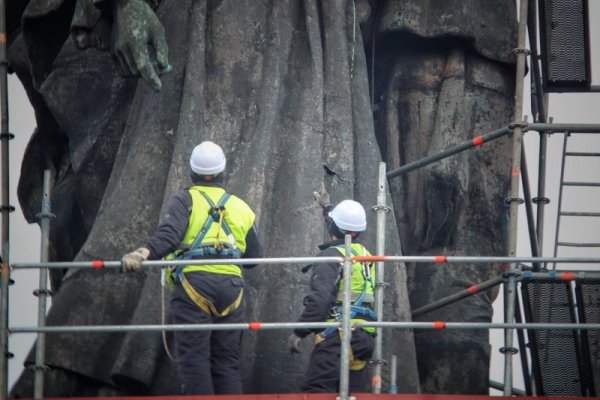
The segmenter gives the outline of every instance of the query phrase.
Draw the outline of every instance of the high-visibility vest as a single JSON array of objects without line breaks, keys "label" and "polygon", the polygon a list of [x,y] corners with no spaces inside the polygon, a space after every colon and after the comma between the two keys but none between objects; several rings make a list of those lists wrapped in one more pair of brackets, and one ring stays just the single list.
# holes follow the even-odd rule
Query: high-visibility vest
[{"label": "high-visibility vest", "polygon": [[[232,233],[228,236],[219,221],[214,221],[210,226],[201,242],[201,246],[214,247],[217,242],[230,249],[235,247],[242,255],[246,249],[245,237],[254,224],[255,214],[244,201],[235,196],[231,195],[224,206],[223,221]],[[211,200],[214,204],[218,204],[220,199],[226,194],[224,188],[209,186],[194,186],[188,189],[192,199],[192,207],[187,230],[177,250],[166,258],[181,258],[192,245],[205,225],[208,218],[212,218],[210,214],[212,208],[201,192]],[[241,270],[238,265],[229,264],[225,265],[186,265],[181,272],[202,271],[223,274],[241,276]]]},{"label": "high-visibility vest", "polygon": [[[363,262],[354,262],[352,265],[351,290],[351,303],[361,306],[364,303],[374,304],[375,269],[374,264]],[[371,255],[369,251],[360,243],[351,243],[352,255]],[[341,302],[343,299],[344,281],[342,273],[338,286],[337,301]],[[341,246],[334,247],[345,257],[345,247]]]}]

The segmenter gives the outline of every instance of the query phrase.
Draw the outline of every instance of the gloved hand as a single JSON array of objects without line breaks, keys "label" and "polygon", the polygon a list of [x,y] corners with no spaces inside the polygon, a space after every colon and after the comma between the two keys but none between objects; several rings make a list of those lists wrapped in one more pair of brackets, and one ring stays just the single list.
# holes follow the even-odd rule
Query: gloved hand
[{"label": "gloved hand", "polygon": [[313,194],[315,198],[321,207],[324,208],[330,205],[331,205],[330,196],[326,189],[325,190],[325,186],[324,182],[321,182],[321,186],[319,191],[317,192],[313,192]]},{"label": "gloved hand", "polygon": [[293,332],[288,338],[288,347],[291,353],[300,353],[301,351],[299,346],[302,339],[295,334]]},{"label": "gloved hand", "polygon": [[147,248],[141,247],[133,252],[124,255],[121,261],[123,270],[126,272],[138,272],[141,268],[141,263],[147,260],[150,252]]}]

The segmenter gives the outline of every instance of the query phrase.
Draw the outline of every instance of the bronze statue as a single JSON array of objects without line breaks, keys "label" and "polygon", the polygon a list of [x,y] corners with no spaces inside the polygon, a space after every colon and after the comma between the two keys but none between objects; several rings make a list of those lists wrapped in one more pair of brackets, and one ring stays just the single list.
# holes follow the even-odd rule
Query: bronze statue
[{"label": "bronze statue", "polygon": [[[513,81],[510,48],[514,42],[514,1],[495,2],[496,11],[488,15],[482,1],[425,2],[418,0],[376,1],[278,1],[119,0],[31,0],[8,9],[23,22],[10,31],[10,62],[28,91],[38,123],[24,159],[18,194],[25,214],[32,222],[39,207],[42,170],[50,167],[54,173],[53,203],[57,217],[52,232],[52,260],[118,259],[154,228],[167,198],[188,183],[187,159],[194,144],[211,139],[225,148],[231,164],[225,180],[231,191],[244,196],[256,211],[267,256],[304,256],[315,252],[315,230],[325,231],[311,191],[324,179],[334,201],[352,197],[368,207],[376,203],[378,162],[384,160],[393,168],[485,130],[510,123]],[[407,253],[502,254],[502,201],[509,174],[504,145],[461,155],[389,183],[396,218],[387,222],[387,254]],[[175,366],[165,353],[160,333],[48,335],[46,396],[138,394],[177,394]],[[49,313],[49,324],[148,324],[161,322],[160,284],[157,269],[138,276],[101,271],[77,270],[51,276],[56,295]],[[468,385],[474,393],[487,392],[487,333],[416,333],[416,352],[411,331],[384,331],[385,349],[399,356],[399,391],[460,393]],[[400,264],[387,270],[385,320],[410,320],[409,292],[414,308],[499,272],[479,267],[460,267],[448,272],[417,265],[406,270]],[[285,346],[286,330],[245,334],[245,392],[284,392],[297,390],[308,354],[293,359]],[[307,278],[296,265],[267,266],[247,274],[249,321],[286,321],[299,310]],[[481,294],[462,304],[437,311],[436,319],[490,320],[492,295]],[[469,343],[469,356],[478,372],[470,374],[452,360],[433,356],[426,348],[441,342],[449,352],[462,352]],[[31,396],[33,373],[25,372],[12,390],[14,396]],[[371,234],[366,244],[374,249],[375,238]]]}]

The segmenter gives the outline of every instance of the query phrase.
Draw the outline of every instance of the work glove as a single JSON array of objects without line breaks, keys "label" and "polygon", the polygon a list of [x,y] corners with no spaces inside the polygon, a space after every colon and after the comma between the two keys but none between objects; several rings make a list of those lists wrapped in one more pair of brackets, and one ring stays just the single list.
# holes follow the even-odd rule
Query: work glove
[{"label": "work glove", "polygon": [[314,197],[322,208],[326,208],[326,207],[331,205],[330,195],[329,194],[325,188],[325,186],[324,182],[321,182],[321,186],[319,191],[317,192],[313,192]]},{"label": "work glove", "polygon": [[299,353],[301,352],[300,347],[300,343],[302,339],[295,334],[293,332],[288,338],[288,347],[291,353]]},{"label": "work glove", "polygon": [[141,263],[147,260],[150,252],[147,248],[141,247],[133,252],[124,255],[121,261],[123,270],[126,272],[138,272],[141,268]]}]

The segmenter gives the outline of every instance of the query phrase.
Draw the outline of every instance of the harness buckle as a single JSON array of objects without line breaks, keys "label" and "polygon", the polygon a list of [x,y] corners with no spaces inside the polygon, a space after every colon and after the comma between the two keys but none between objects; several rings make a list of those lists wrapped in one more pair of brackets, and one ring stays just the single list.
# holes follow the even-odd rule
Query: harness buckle
[{"label": "harness buckle", "polygon": [[316,333],[314,336],[314,341],[315,345],[321,344],[325,339],[320,333]]},{"label": "harness buckle", "polygon": [[218,222],[220,222],[221,214],[225,211],[225,207],[223,205],[217,204],[209,209],[209,214],[213,220],[213,221]]},{"label": "harness buckle", "polygon": [[338,307],[336,306],[332,307],[331,308],[329,314],[330,317],[335,318],[339,317],[342,315],[341,312],[338,311]]}]

